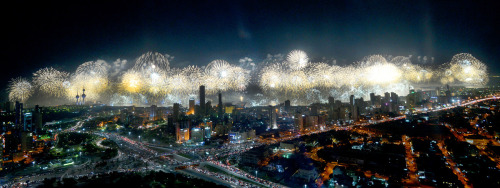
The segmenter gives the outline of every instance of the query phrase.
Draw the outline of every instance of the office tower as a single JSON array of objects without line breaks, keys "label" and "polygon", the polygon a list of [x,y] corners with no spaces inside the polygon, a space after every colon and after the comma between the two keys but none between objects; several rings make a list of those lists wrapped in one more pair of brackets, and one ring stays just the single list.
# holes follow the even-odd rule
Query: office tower
[{"label": "office tower", "polygon": [[20,127],[23,123],[23,103],[21,103],[18,101],[16,101],[15,106],[15,122],[16,126]]},{"label": "office tower", "polygon": [[270,106],[269,111],[269,127],[267,128],[278,129],[277,122],[277,111],[278,109],[276,107],[272,106]]},{"label": "office tower", "polygon": [[212,115],[212,110],[213,110],[212,108],[211,101],[207,101],[209,102],[206,102],[204,109],[204,115],[208,115],[206,114]]},{"label": "office tower", "polygon": [[355,106],[354,102],[355,103],[354,99],[354,95],[350,95],[350,99],[349,97],[350,101],[349,106],[350,118],[353,119],[354,119],[354,104]]},{"label": "office tower", "polygon": [[390,101],[390,93],[389,92],[385,92],[384,95],[384,103],[389,103]]},{"label": "office tower", "polygon": [[350,95],[350,99],[349,97],[350,101],[350,103],[349,103],[352,107],[354,104],[354,95]]},{"label": "office tower", "polygon": [[173,118],[174,122],[178,121],[178,120],[180,116],[180,104],[178,103],[174,103],[173,106]]},{"label": "office tower", "polygon": [[19,132],[8,131],[3,135],[4,141],[3,150],[4,148],[4,154],[12,156],[12,154],[18,152],[18,148],[20,140],[21,140],[19,137]]},{"label": "office tower", "polygon": [[290,100],[286,100],[285,103],[285,111],[288,112],[290,111]]},{"label": "office tower", "polygon": [[223,111],[222,96],[220,91],[218,95],[219,100],[218,107],[218,118],[223,118],[224,113]]},{"label": "office tower", "polygon": [[202,84],[199,88],[200,105],[201,111],[200,115],[203,116],[207,115],[206,114],[206,108],[205,104],[206,106],[205,97],[205,86],[203,85]]},{"label": "office tower", "polygon": [[294,127],[296,131],[303,131],[304,129],[304,118],[305,116],[298,113],[294,115]]},{"label": "office tower", "polygon": [[33,131],[38,134],[42,127],[42,109],[37,105],[36,105],[32,115],[33,115],[33,122],[32,120],[33,126]]},{"label": "office tower", "polygon": [[187,113],[187,115],[194,115],[195,111],[195,101],[194,99],[190,99],[189,102],[189,109]]},{"label": "office tower", "polygon": [[3,155],[4,157],[3,153],[3,149],[4,143],[3,144],[4,139],[3,136],[0,135],[0,171],[3,170]]},{"label": "office tower", "polygon": [[33,127],[32,125],[33,121],[32,120],[32,113],[30,112],[26,112],[28,113],[24,113],[23,122],[23,131],[33,132],[31,131],[33,131]]},{"label": "office tower", "polygon": [[374,93],[370,93],[370,101],[372,106],[375,105],[375,94]]},{"label": "office tower", "polygon": [[393,112],[397,111],[398,110],[399,98],[397,94],[393,92],[391,92],[391,107],[390,111]]},{"label": "office tower", "polygon": [[317,116],[319,113],[318,109],[318,105],[316,104],[312,104],[310,110],[310,115],[315,116]]},{"label": "office tower", "polygon": [[21,134],[21,147],[22,151],[26,152],[29,151],[33,150],[33,136],[32,132],[27,131],[23,131]]},{"label": "office tower", "polygon": [[156,105],[151,105],[149,115],[149,119],[150,121],[154,121],[158,120],[158,116],[157,107]]}]

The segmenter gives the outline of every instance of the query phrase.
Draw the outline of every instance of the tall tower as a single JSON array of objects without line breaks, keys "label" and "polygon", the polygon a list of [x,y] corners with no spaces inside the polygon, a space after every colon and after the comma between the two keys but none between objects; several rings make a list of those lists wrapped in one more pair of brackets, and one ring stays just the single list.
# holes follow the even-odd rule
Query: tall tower
[{"label": "tall tower", "polygon": [[77,90],[76,101],[76,105],[80,104],[79,103],[79,95]]},{"label": "tall tower", "polygon": [[189,109],[187,113],[187,115],[193,115],[195,112],[195,101],[194,99],[190,99],[189,102]]},{"label": "tall tower", "polygon": [[223,110],[222,97],[221,92],[219,92],[218,96],[219,100],[218,107],[218,114],[219,118],[222,118],[224,113],[223,114]]},{"label": "tall tower", "polygon": [[201,114],[203,117],[206,113],[205,106],[206,105],[205,98],[205,86],[203,85],[202,84],[199,88],[200,105],[201,110]]},{"label": "tall tower", "polygon": [[273,129],[278,129],[277,122],[277,111],[278,109],[274,106],[268,106],[270,107],[269,110],[269,123],[268,128]]},{"label": "tall tower", "polygon": [[83,88],[82,100],[82,104],[85,104],[85,97],[86,99],[85,89]]}]

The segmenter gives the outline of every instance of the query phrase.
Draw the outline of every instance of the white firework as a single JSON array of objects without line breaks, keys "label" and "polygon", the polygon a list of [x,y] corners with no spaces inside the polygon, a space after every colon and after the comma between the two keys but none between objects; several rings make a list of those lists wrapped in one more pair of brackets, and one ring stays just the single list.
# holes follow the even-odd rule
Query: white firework
[{"label": "white firework", "polygon": [[23,103],[33,94],[33,86],[27,79],[20,77],[12,79],[9,83],[8,89],[9,95],[9,100],[12,102],[19,101]]},{"label": "white firework", "polygon": [[309,59],[307,55],[304,51],[298,50],[294,50],[290,52],[287,57],[287,61],[290,68],[294,70],[300,70],[304,68],[308,65],[309,61]]}]

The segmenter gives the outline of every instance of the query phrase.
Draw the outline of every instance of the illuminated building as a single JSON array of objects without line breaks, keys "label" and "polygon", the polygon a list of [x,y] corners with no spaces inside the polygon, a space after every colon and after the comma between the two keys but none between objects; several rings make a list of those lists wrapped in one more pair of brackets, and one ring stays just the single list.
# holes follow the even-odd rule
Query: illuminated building
[{"label": "illuminated building", "polygon": [[190,138],[190,128],[191,122],[188,120],[181,120],[177,121],[174,121],[174,123],[176,127],[176,132],[177,142],[184,142],[189,140]]},{"label": "illuminated building", "polygon": [[269,123],[268,128],[271,129],[278,129],[277,122],[277,113],[278,109],[276,107],[272,106],[270,106],[269,109]]},{"label": "illuminated building", "polygon": [[226,114],[232,114],[234,109],[235,109],[235,106],[230,106],[226,105],[225,108],[225,110],[224,110]]},{"label": "illuminated building", "polygon": [[23,124],[23,130],[26,131],[31,131],[29,132],[33,131],[33,124],[32,117],[32,113],[28,112],[29,113],[24,113]]},{"label": "illuminated building", "polygon": [[23,131],[21,134],[21,150],[25,152],[33,150],[33,133],[31,132]]},{"label": "illuminated building", "polygon": [[194,99],[190,99],[189,102],[189,108],[187,113],[185,114],[188,115],[194,115],[195,113],[195,101]]},{"label": "illuminated building", "polygon": [[240,133],[241,132],[229,132],[228,135],[229,135],[229,139],[230,143],[241,143],[242,141],[242,137]]},{"label": "illuminated building", "polygon": [[190,140],[195,143],[202,143],[204,140],[204,136],[205,138],[204,133],[205,133],[202,128],[196,127],[191,129],[191,135]]},{"label": "illuminated building", "polygon": [[158,110],[157,106],[155,105],[151,105],[150,109],[149,118],[150,121],[155,121],[159,119]]},{"label": "illuminated building", "polygon": [[301,131],[301,133],[304,129],[304,123],[305,125],[304,118],[305,116],[298,113],[293,116],[294,118],[294,127],[296,131]]}]

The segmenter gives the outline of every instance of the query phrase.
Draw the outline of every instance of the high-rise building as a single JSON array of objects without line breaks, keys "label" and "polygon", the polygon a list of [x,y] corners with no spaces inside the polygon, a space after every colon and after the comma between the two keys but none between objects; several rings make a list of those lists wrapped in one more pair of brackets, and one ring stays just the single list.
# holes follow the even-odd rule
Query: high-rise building
[{"label": "high-rise building", "polygon": [[218,97],[219,101],[218,106],[218,118],[223,118],[224,113],[223,109],[222,96],[221,92],[219,92]]},{"label": "high-rise building", "polygon": [[23,122],[23,130],[26,131],[32,132],[33,131],[33,127],[32,114],[31,112],[26,112],[28,113],[24,113]]},{"label": "high-rise building", "polygon": [[21,150],[25,152],[33,150],[33,133],[28,131],[23,131],[21,134]]},{"label": "high-rise building", "polygon": [[194,115],[195,111],[195,101],[194,99],[190,99],[189,102],[189,108],[187,113],[185,114],[190,115]]},{"label": "high-rise building", "polygon": [[190,139],[191,141],[196,143],[200,143],[204,141],[204,133],[206,133],[202,130],[204,129],[202,129],[198,127],[195,127],[191,129],[191,134]]},{"label": "high-rise building", "polygon": [[203,113],[205,114],[203,115],[208,115],[206,114],[212,115],[213,110],[212,108],[211,101],[207,101],[205,105]]},{"label": "high-rise building", "polygon": [[395,92],[391,92],[391,105],[390,112],[396,112],[398,110],[399,102],[399,97]]},{"label": "high-rise building", "polygon": [[18,101],[16,101],[15,106],[15,122],[16,126],[20,127],[21,125],[22,127],[23,121],[23,103],[21,103]]},{"label": "high-rise building", "polygon": [[188,120],[179,120],[175,122],[174,123],[176,127],[176,133],[177,141],[180,142],[188,141],[190,138],[190,123],[192,123]]},{"label": "high-rise building", "polygon": [[267,128],[278,129],[277,122],[277,111],[278,109],[274,106],[270,106],[269,111],[269,127]]},{"label": "high-rise building", "polygon": [[151,105],[150,109],[149,118],[150,121],[155,121],[159,119],[159,117],[158,110],[156,105]]},{"label": "high-rise building", "polygon": [[200,114],[201,116],[205,116],[206,114],[206,108],[205,104],[206,106],[205,97],[205,86],[203,85],[202,84],[199,88],[199,96],[201,112]]},{"label": "high-rise building", "polygon": [[3,156],[4,139],[2,135],[0,135],[0,171],[4,170],[3,169],[3,158],[4,154]]},{"label": "high-rise building", "polygon": [[299,131],[303,131],[304,129],[304,118],[305,116],[301,114],[298,113],[294,115],[294,126],[295,130]]},{"label": "high-rise building", "polygon": [[317,116],[319,113],[318,108],[318,104],[312,104],[310,110],[310,115],[315,116]]},{"label": "high-rise building", "polygon": [[285,111],[289,113],[290,111],[290,105],[291,107],[290,102],[290,100],[286,100],[284,104],[285,104]]},{"label": "high-rise building", "polygon": [[4,143],[3,147],[4,151],[4,155],[10,155],[12,158],[12,154],[13,154],[19,151],[19,143],[21,139],[19,137],[19,132],[8,131],[3,135],[4,139]]},{"label": "high-rise building", "polygon": [[15,103],[11,102],[6,102],[4,108],[7,113],[10,113],[14,111],[15,109]]},{"label": "high-rise building", "polygon": [[33,126],[33,130],[35,133],[39,133],[40,129],[41,130],[43,122],[42,119],[42,109],[37,105],[36,105],[32,115],[33,115],[33,122],[32,120]]},{"label": "high-rise building", "polygon": [[354,95],[350,95],[350,99],[349,97],[350,101],[350,103],[349,103],[352,107],[354,104]]},{"label": "high-rise building", "polygon": [[178,120],[180,116],[180,104],[178,103],[174,103],[173,106],[173,118],[174,122]]},{"label": "high-rise building", "polygon": [[375,94],[374,93],[370,93],[370,101],[372,106],[376,105],[375,104]]}]

